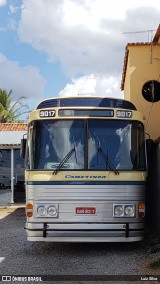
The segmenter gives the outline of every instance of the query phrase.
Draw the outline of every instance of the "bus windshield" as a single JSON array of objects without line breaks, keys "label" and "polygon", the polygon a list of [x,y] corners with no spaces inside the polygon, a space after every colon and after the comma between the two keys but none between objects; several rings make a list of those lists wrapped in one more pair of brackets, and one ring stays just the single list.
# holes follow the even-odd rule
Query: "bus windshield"
[{"label": "bus windshield", "polygon": [[124,170],[145,170],[145,158],[144,135],[144,131],[142,123],[135,121],[103,119],[79,119],[69,120],[58,119],[52,120],[48,119],[46,120],[34,121],[30,123],[28,135],[28,147],[27,168],[33,170],[50,170],[55,171],[56,169],[61,170],[109,170],[109,171],[117,169],[117,171]]}]

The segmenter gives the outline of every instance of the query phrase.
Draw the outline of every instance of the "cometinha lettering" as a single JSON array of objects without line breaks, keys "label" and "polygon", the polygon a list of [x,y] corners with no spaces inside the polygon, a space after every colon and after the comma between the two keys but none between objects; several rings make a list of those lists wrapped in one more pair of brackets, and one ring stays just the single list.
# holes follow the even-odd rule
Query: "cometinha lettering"
[{"label": "cometinha lettering", "polygon": [[91,175],[85,175],[87,176],[83,175],[74,175],[76,176],[72,175],[65,175],[65,178],[80,179],[104,179],[108,177],[106,176],[97,176],[93,175],[89,176]]}]

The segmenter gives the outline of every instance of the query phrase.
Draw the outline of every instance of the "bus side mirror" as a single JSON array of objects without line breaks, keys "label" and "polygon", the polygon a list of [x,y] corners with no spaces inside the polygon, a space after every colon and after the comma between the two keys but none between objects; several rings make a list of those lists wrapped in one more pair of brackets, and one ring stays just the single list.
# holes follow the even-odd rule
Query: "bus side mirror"
[{"label": "bus side mirror", "polygon": [[23,138],[22,140],[21,138],[21,148],[20,153],[21,157],[25,158],[26,148],[26,143],[27,139]]}]

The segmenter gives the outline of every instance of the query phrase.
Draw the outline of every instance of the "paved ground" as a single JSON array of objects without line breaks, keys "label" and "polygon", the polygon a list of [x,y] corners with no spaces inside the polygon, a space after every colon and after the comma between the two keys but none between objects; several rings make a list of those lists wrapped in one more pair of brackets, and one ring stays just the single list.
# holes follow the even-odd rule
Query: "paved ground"
[{"label": "paved ground", "polygon": [[[120,283],[124,284],[137,283],[144,283],[141,279],[141,275],[148,275],[152,276],[160,275],[160,270],[156,270],[156,271],[149,269],[148,263],[151,257],[155,257],[155,247],[143,242],[139,243],[66,243],[52,243],[28,242],[24,228],[25,224],[25,219],[24,208],[18,208],[10,206],[5,208],[0,207],[0,275],[10,275],[15,276],[20,275],[25,276],[43,276],[52,275],[52,282],[47,282],[45,281],[41,283],[68,284],[83,284],[97,284]],[[139,276],[137,282],[133,281],[127,281],[123,278],[123,282],[117,281],[117,278],[129,276]],[[101,281],[100,276],[106,277],[110,275],[113,276],[118,276],[111,281]],[[56,276],[61,276],[64,281],[55,281]],[[72,281],[65,280],[67,276],[73,276]],[[85,281],[85,276],[91,276],[91,281]],[[159,283],[156,281],[145,281],[146,283]],[[14,279],[11,283],[20,283]],[[82,276],[80,280],[77,275]],[[160,253],[156,253],[158,258]],[[159,245],[156,249],[159,249]]]},{"label": "paved ground", "polygon": [[[25,220],[24,208],[24,204],[13,204],[16,206],[11,206],[11,190],[0,190],[0,245],[0,275],[48,275],[74,275],[75,279],[77,275],[146,275],[153,276],[160,275],[160,269],[154,270],[149,267],[152,260],[160,259],[160,247],[159,240],[155,241],[152,237],[144,242],[129,244],[121,243],[123,244],[105,243],[94,244],[46,243],[39,243],[28,242],[26,238],[26,234],[24,230]],[[89,284],[93,283],[97,284],[102,283],[119,283],[117,281],[89,281],[85,282],[80,280],[70,282],[52,281],[47,283],[53,283],[59,284],[68,283],[85,283]],[[154,280],[150,281],[145,280],[136,282],[137,283],[160,283],[160,282]],[[121,283],[131,283],[133,281],[122,281]],[[14,283],[19,283],[21,282],[14,281]]]}]

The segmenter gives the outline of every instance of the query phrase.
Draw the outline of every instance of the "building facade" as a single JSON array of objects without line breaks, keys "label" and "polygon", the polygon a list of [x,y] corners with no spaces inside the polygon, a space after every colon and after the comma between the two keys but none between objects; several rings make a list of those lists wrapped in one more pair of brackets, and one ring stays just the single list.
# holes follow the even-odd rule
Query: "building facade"
[{"label": "building facade", "polygon": [[19,123],[0,123],[0,189],[5,189],[10,188],[12,193],[11,196],[11,203],[14,203],[15,199],[15,191],[19,188],[21,193],[21,188],[24,187],[24,159],[20,156],[21,140],[23,137],[27,132],[27,124]]},{"label": "building facade", "polygon": [[123,71],[122,75],[121,90],[124,90],[124,98],[132,102],[136,106],[139,111],[143,113],[145,121],[146,132],[148,133],[153,140],[157,139],[160,134],[159,126],[160,114],[160,26],[159,26],[153,39],[151,42],[141,43],[128,43],[125,54]]}]

